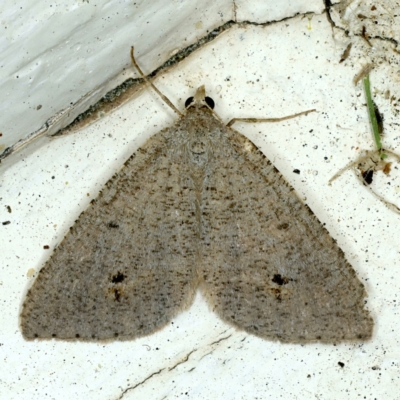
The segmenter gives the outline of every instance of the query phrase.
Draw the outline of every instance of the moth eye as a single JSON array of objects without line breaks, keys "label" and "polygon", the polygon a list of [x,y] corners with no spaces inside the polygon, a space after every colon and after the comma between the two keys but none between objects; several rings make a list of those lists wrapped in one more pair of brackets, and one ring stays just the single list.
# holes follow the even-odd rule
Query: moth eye
[{"label": "moth eye", "polygon": [[206,104],[212,109],[214,109],[215,103],[212,98],[211,98],[207,96],[206,95],[205,100]]},{"label": "moth eye", "polygon": [[194,96],[190,97],[186,100],[185,104],[185,108],[187,108],[193,103],[194,97],[192,97]]}]

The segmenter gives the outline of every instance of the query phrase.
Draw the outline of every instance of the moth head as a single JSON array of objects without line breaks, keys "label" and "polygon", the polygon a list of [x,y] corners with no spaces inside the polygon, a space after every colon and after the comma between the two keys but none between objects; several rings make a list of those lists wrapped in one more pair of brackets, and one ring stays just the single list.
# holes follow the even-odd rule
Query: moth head
[{"label": "moth head", "polygon": [[188,109],[192,107],[200,108],[205,107],[211,110],[214,108],[215,104],[212,98],[206,96],[205,89],[205,85],[201,85],[197,90],[194,96],[188,98],[185,103],[185,108]]}]

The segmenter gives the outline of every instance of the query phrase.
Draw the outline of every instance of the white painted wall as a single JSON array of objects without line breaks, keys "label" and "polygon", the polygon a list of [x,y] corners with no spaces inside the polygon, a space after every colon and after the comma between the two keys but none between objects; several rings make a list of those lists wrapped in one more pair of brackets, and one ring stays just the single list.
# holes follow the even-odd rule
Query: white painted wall
[{"label": "white painted wall", "polygon": [[[320,2],[283,2],[280,11],[273,8],[279,2],[236,2],[237,19],[260,22],[287,19],[264,26],[235,26],[154,80],[158,87],[182,111],[184,101],[203,83],[217,104],[215,110],[225,122],[234,117],[277,117],[316,107],[318,113],[279,124],[238,124],[235,128],[253,140],[279,169],[330,231],[362,280],[369,295],[367,304],[377,325],[371,342],[363,344],[319,345],[286,345],[265,341],[236,330],[222,323],[198,296],[192,308],[175,319],[171,325],[153,335],[132,342],[101,344],[56,342],[24,342],[18,326],[19,309],[33,273],[39,270],[51,253],[42,246],[54,246],[111,175],[146,139],[178,118],[151,90],[145,88],[128,104],[78,133],[51,140],[44,136],[3,161],[0,179],[0,222],[11,221],[9,225],[0,225],[1,251],[0,278],[0,352],[1,356],[0,397],[10,399],[76,398],[95,399],[173,399],[244,399],[263,398],[310,399],[396,398],[399,388],[399,322],[398,301],[400,270],[398,238],[399,216],[384,206],[349,171],[328,187],[329,178],[366,148],[373,148],[362,86],[354,87],[352,80],[364,63],[395,56],[389,40],[375,39],[371,50],[355,29],[348,38],[329,24]],[[164,1],[162,14],[158,2],[71,2],[68,8],[49,1],[32,4],[20,1],[18,5],[7,2],[1,19],[6,36],[2,37],[2,93],[2,140],[10,135],[12,143],[39,128],[43,122],[93,90],[93,99],[125,68],[130,75],[129,47],[134,42],[141,67],[152,72],[175,52],[233,17],[233,3],[201,2],[202,11],[191,9],[193,1]],[[386,90],[396,93],[396,57],[382,62],[371,74],[376,102],[385,115],[385,145],[396,151],[399,146],[395,102],[385,98]],[[365,10],[354,8],[346,16],[348,25],[360,13],[366,14],[371,7],[366,1]],[[350,40],[354,42],[350,58],[339,65],[340,55]],[[312,15],[292,17],[298,12],[315,11]],[[398,180],[391,178],[391,186],[396,194]]]}]

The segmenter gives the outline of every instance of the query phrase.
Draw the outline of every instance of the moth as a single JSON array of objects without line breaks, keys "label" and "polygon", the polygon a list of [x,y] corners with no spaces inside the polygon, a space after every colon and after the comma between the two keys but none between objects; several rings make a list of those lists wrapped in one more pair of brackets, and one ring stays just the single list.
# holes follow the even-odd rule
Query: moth
[{"label": "moth", "polygon": [[[341,250],[307,205],[302,203],[293,189],[260,150],[247,138],[231,127],[235,120],[225,126],[213,110],[213,103],[202,85],[186,103],[186,111],[174,125],[155,134],[127,160],[121,169],[106,184],[99,195],[79,217],[40,272],[26,296],[21,313],[21,330],[26,339],[56,339],[91,341],[106,340],[131,340],[152,333],[168,324],[180,311],[190,308],[197,290],[201,291],[210,307],[222,320],[238,329],[268,340],[296,343],[319,342],[334,343],[350,340],[368,340],[372,335],[373,321],[364,305],[365,289]],[[282,119],[260,120],[248,118],[244,121],[268,122]],[[132,47],[132,60],[142,74],[134,59]]]}]

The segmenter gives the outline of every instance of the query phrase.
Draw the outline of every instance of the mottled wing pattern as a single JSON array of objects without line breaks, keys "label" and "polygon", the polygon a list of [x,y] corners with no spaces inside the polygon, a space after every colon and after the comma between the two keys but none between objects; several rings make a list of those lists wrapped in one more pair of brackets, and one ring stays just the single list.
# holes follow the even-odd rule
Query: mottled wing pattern
[{"label": "mottled wing pattern", "polygon": [[371,338],[373,322],[364,306],[365,290],[343,253],[307,206],[303,204],[278,171],[250,141],[235,131],[224,126],[198,98],[205,92],[201,86],[196,93],[195,104],[176,125],[154,136],[128,160],[122,170],[109,181],[96,201],[81,215],[40,273],[26,297],[21,315],[22,332],[26,338],[52,338],[88,340],[109,339],[131,339],[151,333],[162,327],[181,310],[191,304],[196,289],[199,284],[211,306],[223,320],[243,330],[267,339],[298,343],[314,341],[337,342],[344,340],[365,340]]},{"label": "mottled wing pattern", "polygon": [[21,315],[22,332],[25,338],[51,338],[88,340],[109,339],[131,339],[151,333],[162,327],[182,309],[191,304],[197,283],[195,267],[198,255],[192,244],[199,240],[197,226],[192,216],[194,207],[193,186],[187,176],[187,165],[182,164],[180,155],[176,153],[174,138],[178,124],[155,135],[126,162],[123,168],[110,179],[98,197],[80,216],[39,274],[26,297]]},{"label": "mottled wing pattern", "polygon": [[225,137],[214,151],[215,162],[214,171],[209,176],[203,195],[203,238],[206,250],[203,254],[203,290],[212,307],[223,320],[239,328],[263,338],[295,343],[313,341],[332,342],[344,340],[370,339],[372,332],[373,322],[364,306],[365,290],[343,253],[322,225],[286,182],[280,173],[248,139],[233,130],[227,130]]}]

